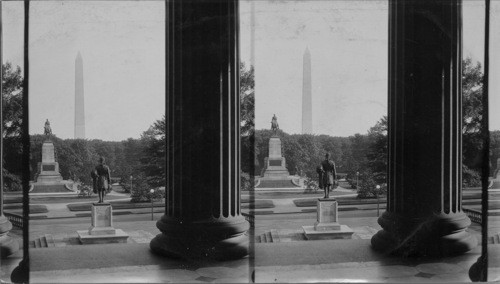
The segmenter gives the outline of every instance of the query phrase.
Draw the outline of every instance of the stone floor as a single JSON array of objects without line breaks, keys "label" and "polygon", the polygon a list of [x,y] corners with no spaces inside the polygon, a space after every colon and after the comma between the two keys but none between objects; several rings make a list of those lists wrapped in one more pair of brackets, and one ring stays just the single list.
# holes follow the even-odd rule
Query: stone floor
[{"label": "stone floor", "polygon": [[[467,271],[480,255],[480,247],[462,256],[439,259],[408,259],[384,256],[373,251],[370,245],[370,238],[380,228],[375,217],[358,217],[342,218],[342,222],[355,230],[355,237],[351,240],[303,241],[297,228],[314,223],[315,214],[302,214],[276,214],[272,216],[256,216],[255,235],[267,232],[272,229],[277,230],[280,236],[280,243],[251,243],[251,257],[235,261],[213,262],[198,262],[170,259],[154,255],[149,249],[149,241],[159,232],[155,225],[155,221],[142,220],[138,221],[116,222],[115,227],[122,229],[130,235],[129,242],[125,244],[117,244],[82,246],[70,241],[75,235],[77,230],[88,225],[68,222],[64,223],[65,218],[51,224],[41,219],[30,222],[30,238],[43,233],[50,233],[54,235],[57,247],[30,249],[31,270],[29,282],[36,283],[223,283],[316,282],[470,282]],[[490,245],[491,255],[489,281],[500,281],[500,245]],[[2,272],[0,282],[10,282],[9,273],[21,259],[22,253],[20,252],[2,262]],[[469,230],[479,237],[480,227],[474,223]],[[291,207],[291,201],[280,207]],[[338,212],[341,216],[348,213]]]},{"label": "stone floor", "polygon": [[[439,259],[407,259],[381,255],[372,250],[368,240],[333,240],[316,242],[290,242],[253,245],[253,256],[242,260],[218,262],[193,262],[160,257],[151,253],[147,244],[121,244],[85,246],[76,246],[61,248],[38,249],[31,252],[31,267],[30,282],[35,283],[207,283],[234,283],[335,282],[426,282],[430,283],[445,282],[470,282],[468,270],[480,254],[480,247],[462,256]],[[500,281],[500,268],[496,267],[489,270],[490,281]],[[500,246],[495,246],[496,253],[500,252]]]},{"label": "stone floor", "polygon": [[[157,232],[152,221],[125,222],[115,224],[130,233],[130,242],[125,244],[93,245],[89,246],[75,245],[68,245],[37,249],[30,249],[31,268],[30,279],[32,283],[200,283],[208,282],[215,283],[324,282],[469,282],[468,270],[480,255],[480,247],[462,256],[440,259],[408,259],[385,256],[372,251],[369,238],[379,228],[375,228],[376,218],[347,218],[343,220],[355,229],[356,238],[352,240],[304,241],[297,236],[293,240],[293,235],[296,230],[283,228],[279,230],[280,234],[291,236],[289,240],[283,238],[277,243],[253,243],[251,247],[252,257],[236,261],[214,262],[192,262],[155,256],[149,249],[149,241]],[[75,230],[82,225],[48,225],[41,221],[32,223],[31,229],[52,231],[57,236],[64,235],[64,230]],[[10,282],[9,273],[21,259],[22,250],[14,256],[2,261],[1,281]],[[490,265],[490,281],[500,281],[500,262],[492,261]],[[500,255],[500,245],[490,245],[491,259],[498,259]],[[273,224],[282,223],[270,220],[260,220],[260,231],[264,231]],[[308,218],[294,220],[288,225],[295,227],[296,223],[309,222]]]}]

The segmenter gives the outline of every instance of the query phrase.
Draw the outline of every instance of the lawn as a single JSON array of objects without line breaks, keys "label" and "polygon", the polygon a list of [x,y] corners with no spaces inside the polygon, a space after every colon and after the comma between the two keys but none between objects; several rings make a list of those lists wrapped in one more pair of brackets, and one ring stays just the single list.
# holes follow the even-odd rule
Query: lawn
[{"label": "lawn", "polygon": [[272,201],[270,200],[256,200],[252,202],[244,203],[242,200],[241,208],[244,209],[250,209],[250,207],[254,207],[251,209],[266,209],[273,208],[275,207]]},{"label": "lawn", "polygon": [[[113,209],[128,209],[147,208],[151,208],[151,202],[135,203],[133,203],[129,201],[125,201],[121,200],[123,201],[113,201],[109,203],[111,204]],[[92,203],[74,203],[72,204],[68,204],[67,206],[70,211],[90,211],[91,209]],[[154,207],[164,207],[166,203],[162,202],[154,202]]]},{"label": "lawn", "polygon": [[[77,197],[76,193],[73,197],[73,195],[69,196],[61,196],[51,197],[47,196],[39,197],[30,197],[30,203],[33,204],[37,204],[58,203],[70,203],[88,201],[90,205],[90,203],[97,202],[99,196],[95,195],[94,195],[90,197],[78,197]],[[127,197],[119,196],[109,195],[104,197],[105,201],[128,198]]]},{"label": "lawn", "polygon": [[[250,199],[250,196],[252,196],[256,199],[274,199],[297,198],[305,198],[303,197],[319,198],[324,196],[324,192],[321,190],[316,191],[312,191],[311,193],[307,193],[300,191],[295,193],[291,192],[269,192],[255,191],[252,193],[246,191],[242,193],[242,203],[246,199]],[[356,193],[354,192],[347,192],[331,191],[329,196],[339,196]]]},{"label": "lawn", "polygon": [[[30,214],[47,213],[48,211],[47,207],[44,205],[38,205],[30,204],[29,206]],[[11,210],[17,213],[23,212],[22,211],[22,207],[23,209],[22,203],[18,203],[20,204],[5,204],[4,207],[5,210]]]},{"label": "lawn", "polygon": [[[339,205],[361,204],[375,204],[377,203],[377,199],[373,198],[374,199],[359,199],[356,197],[348,197],[340,199],[337,200]],[[317,199],[313,198],[308,198],[306,199],[297,199],[293,200],[294,204],[298,207],[315,207],[317,204]],[[380,198],[380,202],[386,202],[386,198]]]},{"label": "lawn", "polygon": [[[110,203],[114,209],[128,209],[147,208],[151,208],[151,202],[139,203],[132,203],[129,201],[115,201]],[[270,200],[259,200],[251,201],[248,199],[242,201],[241,208],[246,209],[250,208],[250,206],[254,206],[255,209],[261,209],[274,208],[274,203]],[[90,211],[91,209],[92,203],[74,203],[72,204],[68,204],[67,206],[70,211]],[[166,203],[160,202],[155,202],[153,207],[164,207]]]}]

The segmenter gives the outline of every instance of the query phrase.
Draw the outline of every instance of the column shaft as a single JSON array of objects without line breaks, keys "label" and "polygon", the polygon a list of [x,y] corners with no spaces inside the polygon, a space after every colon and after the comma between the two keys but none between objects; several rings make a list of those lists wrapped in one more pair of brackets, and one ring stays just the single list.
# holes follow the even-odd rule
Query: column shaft
[{"label": "column shaft", "polygon": [[372,244],[377,249],[389,252],[397,252],[405,254],[434,254],[445,255],[464,252],[475,246],[475,240],[464,231],[470,225],[470,221],[461,209],[462,125],[462,7],[461,0],[411,0],[405,1],[391,0],[389,8],[389,36],[388,159],[388,192],[387,211],[378,220],[383,229],[372,238]]},{"label": "column shaft", "polygon": [[[11,255],[19,250],[19,245],[17,241],[9,236],[8,233],[12,228],[12,224],[4,215],[3,209],[4,209],[3,203],[4,197],[3,193],[4,193],[3,165],[3,136],[0,140],[0,206],[0,257],[5,258]],[[4,110],[3,109],[3,42],[3,37],[2,26],[0,23],[0,97],[1,95],[0,104],[0,109]],[[3,114],[0,118],[0,135],[3,135]],[[2,4],[0,1],[0,15],[2,12]]]},{"label": "column shaft", "polygon": [[161,232],[150,244],[153,251],[169,255],[182,256],[205,256],[219,258],[235,258],[248,255],[248,237],[243,235],[250,227],[240,213],[240,135],[239,64],[238,35],[239,29],[238,0],[213,0],[197,1],[173,0],[167,2],[166,44],[167,48],[167,96],[166,101],[167,165],[166,208],[165,215],[156,223]]}]

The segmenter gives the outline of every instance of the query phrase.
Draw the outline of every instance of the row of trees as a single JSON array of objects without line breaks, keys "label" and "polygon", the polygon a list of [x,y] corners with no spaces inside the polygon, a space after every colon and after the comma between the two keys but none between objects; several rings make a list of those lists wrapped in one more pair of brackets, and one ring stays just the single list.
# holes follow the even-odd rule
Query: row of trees
[{"label": "row of trees", "polygon": [[[53,138],[63,178],[90,182],[89,172],[94,166],[99,156],[105,156],[114,177],[120,178],[125,188],[129,188],[130,178],[133,174],[133,188],[161,187],[165,185],[165,131],[166,123],[164,117],[152,124],[142,135],[140,139],[132,139],[116,142],[98,140],[66,139]],[[366,197],[373,195],[373,184],[385,184],[387,148],[387,117],[383,117],[365,134],[358,134],[348,137],[333,137],[326,135],[291,135],[281,132],[283,151],[290,173],[301,171],[312,179],[316,178],[315,168],[322,160],[326,152],[330,153],[335,161],[339,172],[347,174],[348,181],[355,185],[356,173],[359,172],[360,184],[360,196]],[[20,67],[13,68],[10,63],[3,64],[3,117],[4,165],[3,170],[6,189],[15,190],[20,189],[20,176],[22,172],[21,159],[22,150],[20,136],[22,121],[22,79]],[[483,112],[481,103],[482,87],[482,76],[480,64],[473,64],[470,58],[463,61],[463,108],[464,118],[463,137],[464,185],[475,186],[479,183],[479,172],[481,165],[481,145],[483,137],[480,130]],[[254,130],[254,70],[242,64],[240,68],[241,118],[241,152],[243,176],[260,175],[267,154],[269,138],[272,134],[270,130]],[[41,147],[44,137],[40,135],[32,135],[31,140],[31,172],[33,178],[37,168],[37,164],[41,159]],[[500,131],[491,132],[491,160],[496,161],[500,156]]]},{"label": "row of trees", "polygon": [[[378,194],[384,193],[386,180],[387,162],[387,136],[388,126],[387,117],[383,116],[365,135],[358,134],[348,137],[334,137],[323,135],[291,135],[281,132],[283,152],[287,160],[287,168],[292,173],[298,171],[303,172],[309,179],[316,179],[315,169],[321,161],[325,153],[329,152],[336,163],[338,172],[345,173],[347,179],[354,188],[359,177],[359,186],[358,191],[359,197],[374,197]],[[468,58],[463,61],[463,131],[463,187],[472,187],[480,185],[480,174],[482,163],[482,144],[485,135],[481,131],[481,125],[483,117],[482,96],[482,88],[483,74],[479,63],[473,64],[472,59]],[[243,153],[252,153],[255,157],[254,165],[255,175],[260,175],[265,158],[268,154],[268,142],[272,132],[268,130],[258,130],[248,140],[254,142],[255,149],[243,149]],[[495,161],[500,157],[500,131],[491,131],[490,136],[491,161]],[[497,170],[495,162],[491,165],[492,171]],[[376,185],[381,185],[381,189],[376,191]],[[251,172],[250,168],[241,167],[244,169]]]}]

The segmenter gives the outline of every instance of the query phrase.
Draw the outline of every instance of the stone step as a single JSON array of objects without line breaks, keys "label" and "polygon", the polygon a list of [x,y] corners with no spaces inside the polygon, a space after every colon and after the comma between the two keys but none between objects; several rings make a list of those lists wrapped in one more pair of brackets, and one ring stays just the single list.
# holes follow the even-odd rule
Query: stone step
[{"label": "stone step", "polygon": [[291,179],[284,179],[271,180],[261,179],[258,188],[284,188],[297,187],[292,181]]},{"label": "stone step", "polygon": [[55,242],[53,236],[50,234],[45,234],[43,238],[46,240],[47,246],[48,247],[55,247]]},{"label": "stone step", "polygon": [[42,246],[41,247],[41,242],[39,238],[38,238],[34,240],[34,248],[41,248]]},{"label": "stone step", "polygon": [[260,235],[259,234],[256,238],[256,241],[254,242],[258,243],[262,243],[262,240]]},{"label": "stone step", "polygon": [[267,243],[268,241],[267,240],[267,236],[265,233],[261,235],[261,242],[263,243]]},{"label": "stone step", "polygon": [[494,236],[494,242],[492,243],[496,244],[500,244],[500,234],[498,234]]},{"label": "stone step", "polygon": [[[270,230],[269,232],[264,233],[256,237],[256,243],[270,243],[274,242],[273,232],[272,234]],[[277,231],[275,234],[277,235]]]},{"label": "stone step", "polygon": [[266,232],[266,236],[267,240],[268,243],[272,243],[273,242],[273,238],[271,232],[269,231],[270,232]]},{"label": "stone step", "polygon": [[29,246],[31,248],[37,248],[35,249],[41,248],[56,247],[54,237],[50,234],[44,234],[44,235],[39,237],[32,241],[30,241]]},{"label": "stone step", "polygon": [[47,241],[45,237],[43,236],[39,238],[41,245],[42,248],[44,248],[48,247]]},{"label": "stone step", "polygon": [[273,242],[281,242],[281,241],[278,231],[276,229],[272,229],[270,232]]}]

